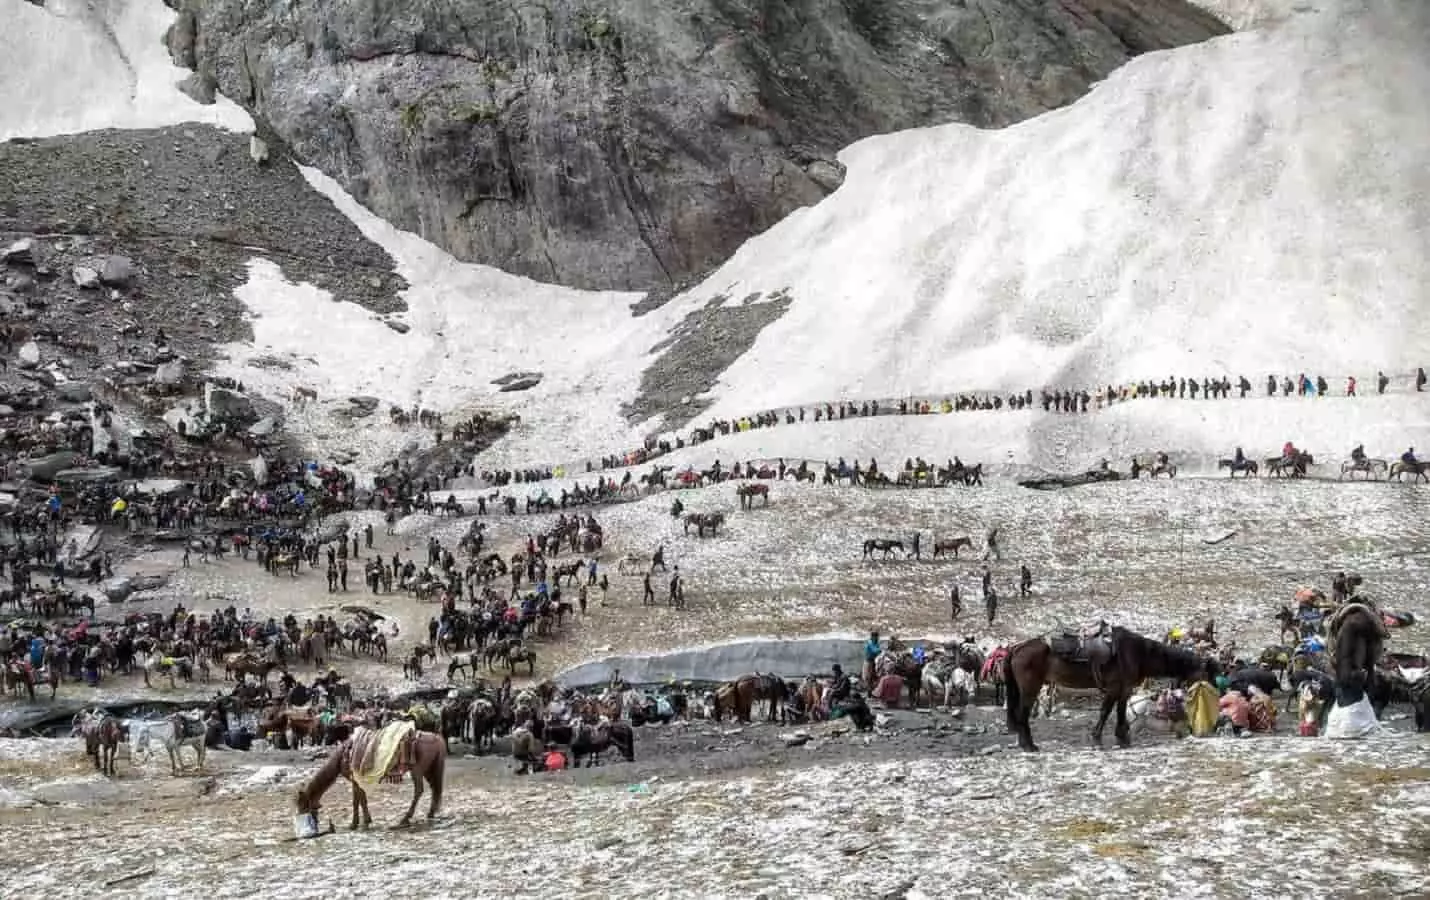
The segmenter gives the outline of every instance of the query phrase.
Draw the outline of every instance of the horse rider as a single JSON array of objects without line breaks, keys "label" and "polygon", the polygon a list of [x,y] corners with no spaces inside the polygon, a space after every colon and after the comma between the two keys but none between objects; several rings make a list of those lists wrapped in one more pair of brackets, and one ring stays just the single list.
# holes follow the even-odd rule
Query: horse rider
[{"label": "horse rider", "polygon": [[1235,448],[1233,463],[1233,468],[1244,468],[1246,464],[1246,458],[1242,447],[1239,446]]},{"label": "horse rider", "polygon": [[1413,447],[1410,447],[1401,457],[1401,462],[1408,466],[1417,467],[1419,466],[1419,462],[1417,458]]},{"label": "horse rider", "polygon": [[1297,455],[1297,451],[1292,441],[1288,441],[1283,445],[1282,455],[1283,463],[1287,465],[1293,464]]},{"label": "horse rider", "polygon": [[1160,452],[1156,455],[1155,464],[1159,467],[1166,468],[1169,464],[1169,455],[1165,452]]},{"label": "horse rider", "polygon": [[1366,461],[1366,456],[1363,444],[1359,444],[1351,452],[1351,461],[1357,465],[1363,465]]}]

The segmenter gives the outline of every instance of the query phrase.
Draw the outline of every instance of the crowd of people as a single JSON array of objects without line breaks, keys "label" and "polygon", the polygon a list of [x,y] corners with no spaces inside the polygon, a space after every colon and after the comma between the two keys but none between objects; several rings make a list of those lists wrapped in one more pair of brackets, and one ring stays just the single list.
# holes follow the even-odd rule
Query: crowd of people
[{"label": "crowd of people", "polygon": [[[841,421],[866,417],[943,414],[978,411],[1018,411],[1041,408],[1044,412],[1083,414],[1097,412],[1128,401],[1153,398],[1203,400],[1245,398],[1254,393],[1252,381],[1243,375],[1234,382],[1227,376],[1199,378],[1170,376],[1161,380],[1150,380],[1086,389],[1043,389],[1035,395],[1033,390],[1007,394],[973,393],[892,400],[839,401],[756,413],[731,419],[716,419],[693,427],[687,435],[650,435],[642,446],[594,460],[560,464],[542,464],[480,473],[485,481],[496,486],[561,478],[582,473],[639,466],[674,451],[737,433],[776,426]],[[1328,397],[1336,394],[1326,376],[1300,373],[1296,377],[1267,375],[1264,388],[1266,397]],[[1424,392],[1428,382],[1423,366],[1407,377],[1416,392]],[[1375,377],[1375,394],[1386,395],[1394,379],[1379,370]],[[1358,378],[1346,376],[1341,396],[1360,397]]]}]

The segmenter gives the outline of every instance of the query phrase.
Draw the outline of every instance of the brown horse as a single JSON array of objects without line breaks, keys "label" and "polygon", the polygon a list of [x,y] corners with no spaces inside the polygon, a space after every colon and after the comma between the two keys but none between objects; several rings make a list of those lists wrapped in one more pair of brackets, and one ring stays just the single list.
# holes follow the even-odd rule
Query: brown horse
[{"label": "brown horse", "polygon": [[634,734],[630,723],[622,721],[600,723],[594,726],[582,725],[575,728],[570,746],[574,764],[579,765],[582,758],[587,758],[587,768],[598,763],[602,754],[614,746],[625,761],[633,762],[635,757],[634,750]]},{"label": "brown horse", "polygon": [[357,830],[361,814],[361,826],[366,829],[372,825],[366,792],[359,781],[395,783],[410,772],[414,790],[409,807],[398,826],[408,826],[423,792],[424,781],[432,794],[426,818],[432,820],[441,804],[447,750],[445,740],[438,734],[408,729],[384,771],[364,771],[367,758],[380,742],[387,729],[404,728],[411,723],[395,722],[379,730],[362,726],[354,730],[353,736],[338,746],[315,775],[299,789],[295,801],[301,814],[317,814],[323,794],[341,777],[352,785],[352,817],[350,829]]},{"label": "brown horse", "polygon": [[969,537],[963,536],[950,539],[936,541],[933,550],[933,556],[936,560],[947,553],[952,553],[956,560],[959,556],[959,551],[964,548],[972,549],[973,544]]},{"label": "brown horse", "polygon": [[758,496],[762,501],[762,505],[768,506],[770,496],[769,485],[765,484],[742,484],[737,489],[737,493],[742,509],[753,509],[754,499]]},{"label": "brown horse", "polygon": [[723,715],[727,712],[740,722],[748,724],[751,720],[753,707],[761,688],[760,681],[761,675],[748,675],[723,685],[715,691],[712,715],[715,721],[721,721]]},{"label": "brown horse", "polygon": [[719,527],[725,523],[725,517],[723,513],[692,513],[685,516],[683,523],[684,533],[688,535],[689,528],[693,526],[697,528],[697,537],[703,537],[708,529],[712,537],[717,535]]},{"label": "brown horse", "polygon": [[1373,689],[1379,676],[1376,667],[1383,654],[1388,633],[1380,616],[1365,603],[1349,603],[1337,610],[1327,621],[1327,656],[1331,659],[1336,685],[1336,702],[1339,707],[1359,702],[1365,694]]},{"label": "brown horse", "polygon": [[272,660],[264,660],[245,653],[241,653],[228,657],[225,661],[225,678],[240,681],[244,681],[247,675],[255,675],[262,684],[266,685],[270,674],[273,670],[287,671],[284,666]]},{"label": "brown horse", "polygon": [[112,777],[116,775],[115,761],[119,744],[124,736],[124,729],[118,720],[102,708],[76,713],[72,723],[72,733],[82,737],[85,743],[86,753],[94,762],[96,767],[102,774]]},{"label": "brown horse", "polygon": [[1020,750],[1036,752],[1029,725],[1032,711],[1044,683],[1082,690],[1098,689],[1102,696],[1101,710],[1091,738],[1100,745],[1107,720],[1114,709],[1118,712],[1115,733],[1119,746],[1131,746],[1130,728],[1127,717],[1127,702],[1138,686],[1147,678],[1193,679],[1215,668],[1215,663],[1190,652],[1179,650],[1116,626],[1107,635],[1086,638],[1075,635],[1030,639],[1010,648],[1006,661],[1007,727],[1017,733]]}]

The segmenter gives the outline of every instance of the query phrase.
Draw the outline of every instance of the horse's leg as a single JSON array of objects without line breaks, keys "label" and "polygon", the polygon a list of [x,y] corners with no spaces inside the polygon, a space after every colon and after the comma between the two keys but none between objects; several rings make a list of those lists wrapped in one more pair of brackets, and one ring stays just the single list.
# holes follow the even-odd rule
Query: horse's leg
[{"label": "horse's leg", "polygon": [[399,827],[409,826],[419,800],[423,793],[423,785],[425,773],[419,772],[414,769],[412,773],[413,790],[413,794],[411,802],[407,811],[399,823]]},{"label": "horse's leg", "polygon": [[1127,716],[1128,697],[1125,691],[1117,697],[1115,704],[1117,717],[1115,729],[1115,734],[1119,747],[1126,748],[1131,747],[1131,737],[1130,728]]},{"label": "horse's leg", "polygon": [[1103,693],[1101,700],[1101,705],[1098,719],[1092,731],[1092,739],[1095,744],[1101,746],[1106,723],[1116,704],[1116,698],[1109,694]]}]

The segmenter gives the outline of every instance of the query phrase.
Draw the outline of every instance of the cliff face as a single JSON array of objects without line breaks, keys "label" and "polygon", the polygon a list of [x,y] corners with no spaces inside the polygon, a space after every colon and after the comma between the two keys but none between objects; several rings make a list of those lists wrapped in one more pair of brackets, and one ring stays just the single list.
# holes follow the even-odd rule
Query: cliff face
[{"label": "cliff face", "polygon": [[950,121],[997,128],[1065,104],[1135,54],[1205,39],[1228,31],[1218,20],[1180,0],[505,0],[168,0],[181,14],[168,39],[176,63],[197,70],[191,82],[196,97],[217,89],[246,106],[303,161],[331,174],[370,209],[459,256],[548,282],[598,289],[662,289],[722,261],[749,237],[838,187],[843,173],[834,156],[844,145],[873,134]]}]

